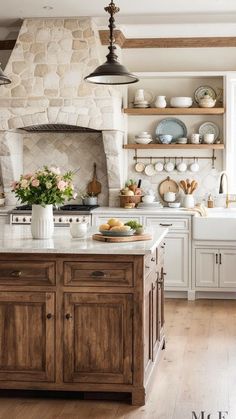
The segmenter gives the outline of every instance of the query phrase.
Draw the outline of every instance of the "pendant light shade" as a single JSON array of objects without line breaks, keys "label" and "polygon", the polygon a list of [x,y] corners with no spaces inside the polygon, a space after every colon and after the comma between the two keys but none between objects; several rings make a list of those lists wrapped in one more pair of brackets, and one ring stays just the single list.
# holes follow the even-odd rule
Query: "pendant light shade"
[{"label": "pendant light shade", "polygon": [[0,85],[9,84],[11,83],[11,80],[6,76],[4,74],[1,68],[1,65],[0,68]]},{"label": "pendant light shade", "polygon": [[105,63],[97,67],[94,72],[85,77],[85,80],[91,83],[109,85],[116,85],[129,84],[134,83],[140,81],[135,75],[131,73],[122,65],[117,61],[117,56],[115,52],[116,48],[114,44],[115,40],[114,41],[113,31],[115,28],[115,23],[114,14],[119,12],[120,8],[116,7],[112,0],[111,3],[104,9],[110,14],[109,23],[110,34],[109,45],[109,52],[107,56],[106,55],[107,60]]}]

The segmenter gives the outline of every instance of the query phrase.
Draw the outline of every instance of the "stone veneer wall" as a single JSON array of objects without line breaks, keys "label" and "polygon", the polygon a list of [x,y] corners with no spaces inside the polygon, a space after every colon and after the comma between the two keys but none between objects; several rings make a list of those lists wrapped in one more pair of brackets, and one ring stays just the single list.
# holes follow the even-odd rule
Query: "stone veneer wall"
[{"label": "stone veneer wall", "polygon": [[[97,166],[97,176],[102,185],[102,191],[98,198],[99,204],[104,206],[108,205],[108,186],[106,160],[101,133],[49,133],[36,133],[32,135],[24,133],[23,138],[23,169],[24,173],[33,172],[44,165],[55,165],[59,167],[64,171],[70,170],[77,171],[74,176],[74,184],[76,192],[80,193],[86,192],[88,182],[92,179],[93,173],[93,163],[96,162]],[[77,199],[76,202],[81,201]]]},{"label": "stone veneer wall", "polygon": [[121,111],[121,92],[117,87],[93,85],[86,82],[82,79],[99,65],[99,43],[98,34],[92,20],[88,18],[80,18],[76,19],[26,19],[23,23],[17,41],[5,70],[6,74],[10,77],[13,83],[0,87],[0,130],[14,129],[37,124],[60,123],[75,125],[97,129],[123,129],[123,117]]}]

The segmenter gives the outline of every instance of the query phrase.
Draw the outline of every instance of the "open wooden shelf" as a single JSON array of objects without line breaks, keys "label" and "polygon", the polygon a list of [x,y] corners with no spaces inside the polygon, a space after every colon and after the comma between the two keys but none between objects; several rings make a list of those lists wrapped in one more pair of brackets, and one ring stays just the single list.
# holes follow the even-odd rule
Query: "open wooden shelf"
[{"label": "open wooden shelf", "polygon": [[225,113],[225,109],[223,107],[203,108],[194,107],[192,108],[124,108],[124,113],[130,115],[144,115],[142,116],[149,115],[221,115]]},{"label": "open wooden shelf", "polygon": [[224,144],[153,144],[149,143],[151,144],[144,144],[146,145],[140,144],[127,144],[122,147],[125,149],[202,149],[219,150],[223,150],[224,148]]}]

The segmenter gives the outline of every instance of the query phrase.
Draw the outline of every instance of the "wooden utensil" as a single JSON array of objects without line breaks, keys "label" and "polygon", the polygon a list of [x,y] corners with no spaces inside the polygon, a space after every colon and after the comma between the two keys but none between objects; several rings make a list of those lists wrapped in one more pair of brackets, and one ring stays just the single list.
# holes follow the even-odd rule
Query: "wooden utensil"
[{"label": "wooden utensil", "polygon": [[94,168],[92,181],[88,183],[88,188],[87,186],[88,193],[93,194],[96,196],[97,195],[100,193],[101,193],[101,183],[97,181],[96,164],[95,162],[94,164]]},{"label": "wooden utensil", "polygon": [[114,243],[126,242],[143,241],[150,240],[152,239],[152,235],[147,233],[145,233],[141,235],[137,235],[118,237],[119,236],[114,237],[108,236],[104,236],[101,234],[97,233],[92,236],[92,239],[95,240],[103,242]]}]

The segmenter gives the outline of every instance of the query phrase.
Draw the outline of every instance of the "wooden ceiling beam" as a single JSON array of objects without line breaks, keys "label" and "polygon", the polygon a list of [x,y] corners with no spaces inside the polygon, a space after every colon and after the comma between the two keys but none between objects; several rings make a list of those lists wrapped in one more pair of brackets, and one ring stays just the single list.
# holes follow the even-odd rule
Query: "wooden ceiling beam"
[{"label": "wooden ceiling beam", "polygon": [[16,41],[17,40],[0,40],[0,50],[12,50],[14,48]]},{"label": "wooden ceiling beam", "polygon": [[[201,48],[224,47],[236,47],[236,37],[204,37],[170,38],[126,38],[123,33],[119,30],[115,30],[114,35],[117,45],[124,49],[133,48]],[[99,32],[100,38],[102,45],[108,45],[109,41],[109,32],[106,30],[100,30]]]}]

